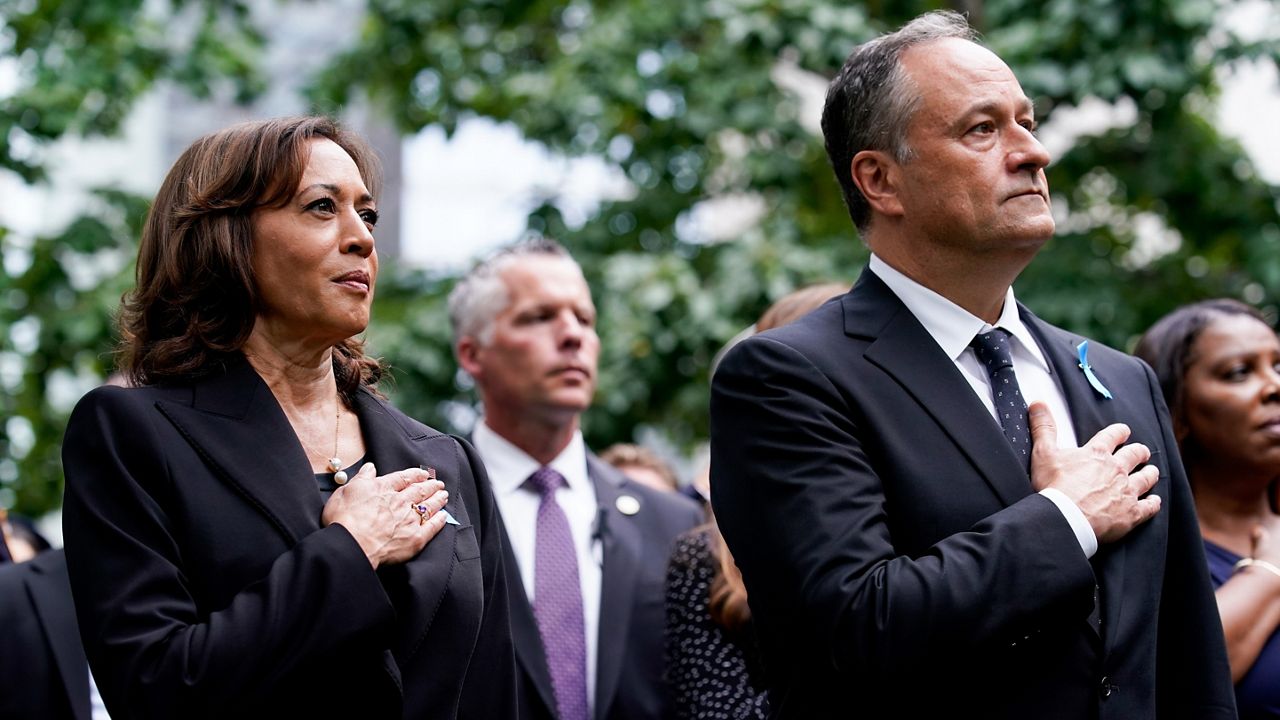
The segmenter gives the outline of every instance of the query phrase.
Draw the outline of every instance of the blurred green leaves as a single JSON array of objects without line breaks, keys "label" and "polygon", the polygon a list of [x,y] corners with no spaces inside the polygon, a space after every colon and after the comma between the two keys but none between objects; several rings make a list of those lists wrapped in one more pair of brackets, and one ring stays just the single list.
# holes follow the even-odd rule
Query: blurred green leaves
[{"label": "blurred green leaves", "polygon": [[[1231,0],[990,0],[947,3],[915,0],[707,0],[685,4],[633,0],[369,0],[355,43],[314,74],[308,93],[316,109],[337,112],[355,97],[366,98],[407,133],[435,124],[451,132],[469,117],[508,122],[561,156],[599,156],[631,184],[631,193],[608,197],[585,222],[570,224],[558,209],[555,187],[529,215],[528,230],[564,241],[582,262],[599,306],[602,348],[600,393],[585,425],[593,446],[633,437],[639,426],[656,428],[681,447],[705,437],[708,376],[715,353],[774,300],[801,284],[824,280],[853,281],[865,259],[826,159],[806,85],[823,86],[853,46],[926,10],[950,6],[971,7],[987,42],[1011,64],[1051,128],[1066,109],[1098,101],[1133,110],[1124,124],[1080,136],[1049,171],[1060,232],[1018,282],[1018,295],[1046,319],[1122,347],[1162,313],[1183,302],[1215,295],[1232,295],[1273,309],[1280,296],[1280,189],[1262,180],[1239,146],[1215,126],[1219,73],[1234,63],[1280,61],[1276,27],[1241,39],[1216,23]],[[0,165],[34,182],[41,177],[43,146],[55,137],[114,133],[141,92],[167,78],[200,93],[252,94],[263,86],[257,70],[263,39],[250,23],[246,3],[230,1],[0,0],[0,61],[18,69],[18,89],[0,100]],[[57,503],[57,442],[66,413],[60,400],[110,367],[110,316],[129,279],[126,263],[142,208],[123,196],[103,196],[87,218],[48,238],[17,238],[0,227],[5,272],[0,287],[0,375],[6,423],[0,426],[0,492],[15,493],[20,509],[35,513]],[[392,365],[392,398],[409,413],[446,428],[463,428],[474,417],[475,395],[453,361],[444,304],[452,276],[402,267],[386,260],[369,345]],[[121,273],[95,279],[82,266],[117,267]]]},{"label": "blurred green leaves", "polygon": [[[632,198],[606,201],[582,227],[567,226],[550,199],[530,215],[529,228],[565,242],[583,262],[600,306],[603,349],[600,394],[585,426],[595,445],[631,438],[639,425],[654,426],[682,445],[705,436],[708,375],[714,353],[772,301],[800,284],[831,279],[853,281],[865,256],[848,219],[808,109],[782,76],[799,69],[822,82],[837,71],[852,46],[943,2],[836,2],[829,0],[721,0],[668,4],[621,0],[561,3],[443,0],[430,4],[372,0],[360,42],[317,78],[311,93],[321,106],[339,106],[357,89],[378,101],[407,133],[435,123],[450,131],[468,116],[511,122],[528,137],[566,155],[601,155],[635,186]],[[1229,294],[1268,306],[1280,299],[1278,188],[1259,180],[1239,146],[1218,133],[1213,118],[1217,71],[1243,58],[1277,62],[1277,37],[1243,41],[1214,22],[1236,3],[1201,0],[1118,2],[1111,0],[990,0],[955,4],[978,9],[985,40],[1012,65],[1049,123],[1059,109],[1097,100],[1136,107],[1134,123],[1081,137],[1050,171],[1061,232],[1018,282],[1019,296],[1049,320],[1122,347],[1159,315],[1184,301]],[[422,297],[406,296],[394,329],[379,321],[370,337],[398,367],[397,403],[429,421],[448,425],[475,397],[453,374],[444,326],[433,319],[433,333],[406,331],[410,319],[442,316],[443,285]],[[726,196],[748,196],[758,203],[758,219],[716,238],[689,227],[701,203]],[[418,371],[422,366],[451,368],[434,377]]]},{"label": "blurred green leaves", "polygon": [[[173,82],[199,97],[222,91],[245,99],[262,89],[264,81],[258,70],[263,37],[250,23],[247,3],[234,0],[181,0],[154,2],[139,0],[0,0],[0,75],[10,84],[0,95],[0,172],[11,172],[28,184],[43,184],[48,177],[47,147],[61,137],[114,136],[140,97],[163,81]],[[0,225],[0,504],[34,515],[61,505],[60,439],[72,405],[84,391],[99,383],[113,367],[114,315],[121,296],[131,283],[133,255],[148,201],[113,189],[100,189],[65,228],[33,237]],[[21,209],[8,205],[11,218]]]}]

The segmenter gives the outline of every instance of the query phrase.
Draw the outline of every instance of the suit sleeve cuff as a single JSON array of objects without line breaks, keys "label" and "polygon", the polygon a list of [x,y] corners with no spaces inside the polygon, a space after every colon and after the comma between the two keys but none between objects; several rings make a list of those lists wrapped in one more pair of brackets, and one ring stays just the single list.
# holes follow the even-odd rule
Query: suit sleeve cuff
[{"label": "suit sleeve cuff", "polygon": [[1098,549],[1098,542],[1090,524],[1078,506],[1061,491],[1055,488],[1045,488],[1039,492],[1056,505],[1070,526],[1086,558],[1092,558]]}]

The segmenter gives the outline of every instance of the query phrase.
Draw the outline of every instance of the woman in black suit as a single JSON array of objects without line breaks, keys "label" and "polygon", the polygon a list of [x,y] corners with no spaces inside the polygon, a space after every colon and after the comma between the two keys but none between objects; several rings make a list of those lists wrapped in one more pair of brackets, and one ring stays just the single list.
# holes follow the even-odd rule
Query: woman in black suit
[{"label": "woman in black suit", "polygon": [[311,117],[241,124],[199,139],[175,163],[154,202],[140,243],[136,286],[122,307],[123,369],[135,387],[96,389],[79,402],[66,432],[64,530],[72,585],[88,658],[112,717],[503,718],[514,716],[514,668],[496,509],[482,467],[469,446],[402,415],[373,390],[381,370],[354,337],[367,326],[378,266],[374,243],[376,168],[367,146],[326,119]]}]

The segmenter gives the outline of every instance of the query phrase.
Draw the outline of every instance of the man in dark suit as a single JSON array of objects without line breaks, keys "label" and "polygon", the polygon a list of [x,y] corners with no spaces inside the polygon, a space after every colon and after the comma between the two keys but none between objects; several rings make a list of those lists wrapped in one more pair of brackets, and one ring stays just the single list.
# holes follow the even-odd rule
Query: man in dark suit
[{"label": "man in dark suit", "polygon": [[0,719],[87,720],[91,717],[89,671],[79,636],[63,550],[50,550],[26,562],[0,564]]},{"label": "man in dark suit", "polygon": [[579,415],[589,407],[595,389],[599,340],[595,328],[595,307],[580,268],[559,244],[543,241],[508,248],[475,268],[457,287],[448,301],[459,363],[477,384],[485,412],[472,440],[486,466],[506,532],[513,635],[521,674],[519,695],[523,718],[570,720],[637,720],[669,717],[671,700],[663,676],[663,582],[674,537],[702,521],[701,509],[687,499],[633,482],[588,452],[579,429]]},{"label": "man in dark suit", "polygon": [[855,49],[829,90],[823,121],[827,147],[855,223],[874,256],[852,291],[788,326],[748,339],[730,352],[715,375],[712,402],[712,492],[718,520],[746,583],[764,657],[775,718],[979,717],[988,718],[1232,718],[1234,708],[1220,625],[1205,569],[1192,501],[1158,386],[1150,370],[1138,361],[1050,326],[1016,303],[1010,284],[1055,230],[1044,175],[1049,158],[1035,136],[1032,106],[1006,64],[976,42],[962,15],[937,11]]}]

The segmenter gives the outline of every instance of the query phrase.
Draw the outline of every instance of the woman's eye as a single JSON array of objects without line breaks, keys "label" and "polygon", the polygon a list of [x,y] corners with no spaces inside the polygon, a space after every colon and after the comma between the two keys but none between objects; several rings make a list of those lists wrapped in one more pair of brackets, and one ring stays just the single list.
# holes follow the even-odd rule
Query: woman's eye
[{"label": "woman's eye", "polygon": [[371,227],[376,226],[379,218],[379,213],[373,209],[365,209],[360,212],[361,217],[367,225]]},{"label": "woman's eye", "polygon": [[306,207],[307,210],[313,210],[330,213],[335,211],[335,207],[334,202],[328,198],[322,198],[309,203]]},{"label": "woman's eye", "polygon": [[1230,381],[1237,381],[1247,376],[1249,371],[1249,369],[1245,366],[1232,366],[1224,371],[1223,376],[1226,379]]}]

